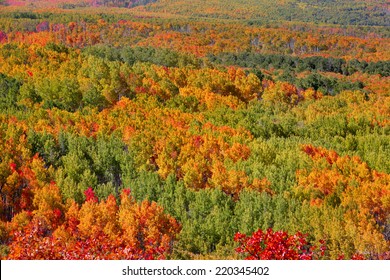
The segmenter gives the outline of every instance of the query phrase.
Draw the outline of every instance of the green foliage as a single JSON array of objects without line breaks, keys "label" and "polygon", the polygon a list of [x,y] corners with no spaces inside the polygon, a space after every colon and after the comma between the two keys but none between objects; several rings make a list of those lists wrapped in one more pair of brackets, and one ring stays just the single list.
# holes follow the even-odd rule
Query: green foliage
[{"label": "green foliage", "polygon": [[188,66],[196,68],[200,66],[200,60],[194,56],[189,54],[185,54],[179,53],[169,49],[156,48],[148,47],[137,47],[133,48],[129,47],[115,48],[105,45],[95,45],[83,49],[83,53],[86,55],[90,55],[103,58],[112,61],[120,61],[132,66],[135,62],[149,62],[153,64],[170,67],[184,67]]},{"label": "green foliage", "polygon": [[[89,187],[93,188],[100,199],[108,197],[109,194],[118,194],[122,188],[122,176],[127,176],[128,172],[132,172],[131,159],[128,155],[123,144],[119,139],[112,137],[105,139],[105,137],[100,137],[95,141],[89,138],[83,137],[75,137],[68,134],[60,134],[60,142],[56,145],[50,145],[50,140],[42,141],[44,136],[35,136],[41,138],[40,142],[36,142],[37,150],[42,149],[47,153],[50,152],[44,147],[53,146],[52,154],[56,152],[58,156],[56,165],[58,166],[56,174],[56,180],[65,198],[73,198],[80,203],[84,201],[84,191]],[[32,136],[30,141],[35,141]],[[42,158],[46,158],[44,153]],[[48,159],[47,163],[52,163]]]},{"label": "green foliage", "polygon": [[160,12],[167,8],[172,13],[183,15],[189,15],[200,18],[237,19],[246,19],[252,25],[275,21],[293,21],[337,24],[344,25],[379,25],[388,26],[389,24],[385,19],[386,11],[383,5],[386,1],[374,1],[376,2],[354,0],[348,1],[337,0],[331,1],[319,1],[315,0],[295,1],[287,1],[279,2],[276,6],[274,1],[266,0],[233,0],[222,2],[216,0],[204,1],[177,0],[173,1],[163,0],[149,7],[149,10]]},{"label": "green foliage", "polygon": [[4,110],[11,109],[17,107],[17,103],[19,92],[21,85],[21,83],[17,80],[11,77],[8,77],[2,73],[0,73],[0,110]]},{"label": "green foliage", "polygon": [[37,94],[43,102],[43,108],[51,108],[55,107],[61,109],[69,111],[74,111],[80,107],[82,96],[81,92],[79,90],[79,86],[76,80],[72,79],[67,79],[61,80],[50,78],[44,78],[36,84],[35,89]]},{"label": "green foliage", "polygon": [[164,191],[158,201],[164,208],[167,212],[176,217],[181,224],[183,228],[180,235],[176,250],[181,257],[187,257],[192,254],[201,254],[205,255],[213,252],[218,248],[232,243],[232,235],[237,230],[235,224],[232,218],[234,214],[234,204],[230,197],[227,196],[218,190],[203,190],[196,192],[187,189],[180,183],[175,183],[172,177],[169,177],[164,187]]}]

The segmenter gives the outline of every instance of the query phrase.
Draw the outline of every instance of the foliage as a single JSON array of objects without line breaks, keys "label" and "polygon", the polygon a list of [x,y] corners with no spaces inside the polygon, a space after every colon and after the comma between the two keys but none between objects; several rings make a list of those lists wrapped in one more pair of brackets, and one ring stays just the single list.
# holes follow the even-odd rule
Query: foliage
[{"label": "foliage", "polygon": [[270,1],[88,1],[69,0],[63,1],[37,1],[25,7],[26,1],[8,1],[0,12],[0,256],[5,259],[224,259],[253,258],[270,259],[389,259],[390,221],[389,186],[390,159],[389,31],[383,19],[385,1],[282,1],[277,5]]},{"label": "foliage", "polygon": [[289,236],[286,232],[280,231],[275,232],[270,228],[265,232],[259,230],[253,233],[253,235],[249,237],[244,234],[236,233],[234,239],[241,245],[235,250],[239,253],[245,255],[247,260],[309,260],[317,258],[324,255],[326,248],[323,241],[319,241],[322,245],[320,248],[319,253],[315,252],[315,248],[309,244],[305,237],[302,233],[298,232],[295,234]]},{"label": "foliage", "polygon": [[121,202],[119,206],[113,196],[109,196],[106,201],[98,201],[92,190],[88,189],[85,194],[87,198],[86,202],[80,207],[74,202],[70,201],[66,207],[65,213],[55,207],[53,214],[56,218],[55,225],[48,223],[38,215],[34,215],[29,223],[20,230],[14,230],[9,248],[10,252],[7,258],[14,259],[121,259],[158,259],[165,258],[167,253],[172,250],[172,244],[176,234],[180,228],[179,224],[171,217],[163,213],[163,209],[156,204],[145,201],[138,205],[129,195],[129,191],[123,191],[121,195]]}]

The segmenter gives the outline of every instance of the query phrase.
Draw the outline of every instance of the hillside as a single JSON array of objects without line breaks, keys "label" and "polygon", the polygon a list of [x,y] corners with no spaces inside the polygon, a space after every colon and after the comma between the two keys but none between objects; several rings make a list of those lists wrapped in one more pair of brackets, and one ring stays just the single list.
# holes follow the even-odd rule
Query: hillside
[{"label": "hillside", "polygon": [[387,11],[384,1],[279,1],[277,6],[271,1],[89,1],[9,1],[0,8],[0,254],[3,259],[307,259],[319,260],[354,259],[389,260],[390,256],[390,46]]},{"label": "hillside", "polygon": [[269,21],[292,21],[336,24],[347,25],[351,24],[356,25],[378,25],[387,26],[390,24],[389,17],[389,7],[386,0],[377,1],[345,0],[284,0],[280,1],[264,0],[232,0],[228,1],[212,0],[207,1],[199,0],[160,0],[144,8],[149,11],[154,11],[185,15],[196,17],[229,18],[250,20],[252,22],[265,23]]},{"label": "hillside", "polygon": [[243,19],[252,24],[262,24],[275,21],[304,22],[347,25],[390,26],[390,9],[386,0],[371,1],[353,0],[284,0],[280,1],[266,0],[231,0],[227,1],[217,0],[105,0],[45,0],[27,1],[3,0],[7,5],[24,6],[29,5],[33,7],[61,7],[67,9],[71,9],[79,7],[113,7],[132,8],[137,7],[136,11],[144,11],[160,13],[164,13],[199,18],[232,19]]}]

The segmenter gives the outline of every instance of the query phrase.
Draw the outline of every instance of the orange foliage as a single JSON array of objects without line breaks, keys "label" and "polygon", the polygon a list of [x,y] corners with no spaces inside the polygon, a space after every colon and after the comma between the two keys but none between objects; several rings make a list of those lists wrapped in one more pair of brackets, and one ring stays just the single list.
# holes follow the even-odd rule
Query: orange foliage
[{"label": "orange foliage", "polygon": [[166,254],[172,250],[173,241],[180,230],[180,225],[171,217],[165,214],[162,208],[156,204],[144,201],[140,204],[136,203],[130,195],[128,191],[124,191],[121,196],[121,202],[118,206],[114,197],[110,196],[106,201],[98,202],[92,199],[87,201],[80,207],[73,202],[68,203],[66,215],[61,215],[62,220],[58,219],[55,228],[39,215],[35,214],[31,221],[21,230],[16,228],[12,234],[12,241],[9,245],[10,252],[8,259],[134,259],[159,259],[164,258]]},{"label": "orange foliage", "polygon": [[311,145],[303,145],[302,150],[312,158],[314,166],[311,170],[299,170],[297,173],[298,185],[296,188],[297,193],[310,200],[311,205],[318,206],[325,204],[332,207],[342,207],[345,211],[345,218],[346,226],[348,231],[353,231],[360,236],[356,241],[356,247],[362,252],[368,252],[378,257],[389,249],[390,243],[383,238],[382,232],[390,217],[390,175],[373,170],[364,162],[358,157],[340,156],[334,151],[329,151],[323,148],[318,148]]}]

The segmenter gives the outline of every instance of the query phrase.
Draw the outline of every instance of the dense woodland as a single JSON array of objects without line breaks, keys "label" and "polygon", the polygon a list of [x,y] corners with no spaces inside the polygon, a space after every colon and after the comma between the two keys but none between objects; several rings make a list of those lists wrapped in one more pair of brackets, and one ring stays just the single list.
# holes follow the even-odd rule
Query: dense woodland
[{"label": "dense woodland", "polygon": [[240,1],[193,0],[121,1],[22,1],[0,1],[0,254],[2,259],[390,259],[390,64],[389,11],[385,1],[310,1]]}]

